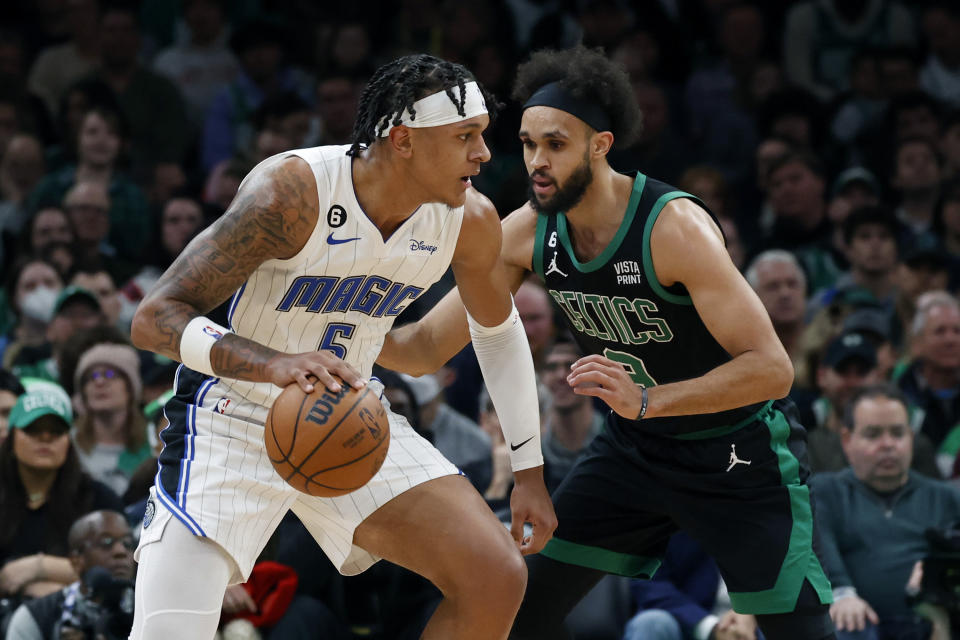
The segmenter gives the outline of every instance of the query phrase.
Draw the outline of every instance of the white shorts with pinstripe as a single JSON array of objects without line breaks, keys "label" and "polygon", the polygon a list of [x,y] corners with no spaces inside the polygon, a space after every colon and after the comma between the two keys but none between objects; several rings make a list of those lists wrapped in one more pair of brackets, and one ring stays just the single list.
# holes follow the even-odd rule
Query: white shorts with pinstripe
[{"label": "white shorts with pinstripe", "polygon": [[207,537],[222,546],[237,564],[231,583],[246,581],[259,554],[289,508],[293,510],[341,573],[352,576],[367,569],[380,559],[352,544],[356,527],[381,506],[412,487],[438,477],[461,473],[432,444],[417,434],[404,418],[388,410],[391,437],[387,457],[382,467],[366,486],[338,498],[315,498],[290,487],[273,469],[264,448],[262,423],[238,422],[236,410],[231,418],[218,413],[215,400],[186,406],[184,420],[178,420],[168,404],[167,411],[174,433],[178,422],[185,422],[184,448],[173,463],[171,434],[162,434],[166,447],[148,507],[135,558],[143,547],[158,541],[169,519],[176,517],[196,535]]}]

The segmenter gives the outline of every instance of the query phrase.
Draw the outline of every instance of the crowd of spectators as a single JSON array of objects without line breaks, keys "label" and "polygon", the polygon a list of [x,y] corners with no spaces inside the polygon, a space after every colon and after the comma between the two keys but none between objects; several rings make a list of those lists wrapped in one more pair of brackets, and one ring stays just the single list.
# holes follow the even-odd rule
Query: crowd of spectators
[{"label": "crowd of spectators", "polygon": [[[360,91],[375,67],[403,53],[426,52],[465,64],[505,105],[486,137],[493,157],[473,182],[505,215],[526,201],[526,176],[516,135],[521,110],[509,97],[514,68],[535,49],[586,43],[625,66],[643,113],[643,133],[631,148],[614,147],[610,164],[622,172],[643,172],[698,196],[718,218],[732,259],[759,296],[795,366],[794,398],[808,432],[813,493],[826,570],[835,587],[833,613],[841,638],[942,638],[955,602],[924,599],[950,571],[920,561],[934,553],[932,529],[949,532],[960,518],[960,49],[960,4],[938,0],[641,0],[367,0],[363,2],[11,0],[0,6],[0,595],[0,618],[10,638],[49,638],[55,629],[81,627],[77,604],[101,589],[128,586],[131,549],[155,465],[163,402],[172,387],[177,364],[131,347],[128,330],[135,306],[192,238],[227,209],[243,177],[259,160],[288,149],[349,142]],[[250,584],[230,588],[224,600],[224,633],[233,637],[330,637],[414,638],[440,596],[428,583],[395,567],[381,566],[350,580],[335,574],[295,518],[279,528]],[[757,625],[730,612],[723,581],[695,541],[677,536],[657,583],[642,585],[611,578],[570,617],[577,638],[755,638]],[[496,512],[508,513],[511,478],[505,444],[469,346],[438,373],[416,379],[381,371],[392,406],[462,469]],[[580,355],[544,289],[531,280],[515,296],[539,372],[547,483],[553,489],[602,423],[602,407],[570,392],[563,373]],[[442,292],[442,284],[399,319],[412,319]],[[256,598],[266,592],[287,594],[268,602]]]}]

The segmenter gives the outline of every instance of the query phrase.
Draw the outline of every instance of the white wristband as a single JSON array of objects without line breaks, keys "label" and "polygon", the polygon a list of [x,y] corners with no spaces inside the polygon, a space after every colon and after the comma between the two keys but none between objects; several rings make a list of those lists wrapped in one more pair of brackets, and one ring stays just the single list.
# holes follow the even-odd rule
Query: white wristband
[{"label": "white wristband", "polygon": [[715,615],[709,614],[699,622],[694,629],[693,636],[695,640],[708,640],[711,632],[719,622],[719,617]]},{"label": "white wristband", "polygon": [[833,588],[832,593],[834,601],[836,601],[847,598],[858,596],[857,590],[852,586],[842,586]]},{"label": "white wristband", "polygon": [[540,422],[535,370],[526,335],[515,306],[512,307],[506,321],[495,327],[485,327],[467,314],[473,346],[492,402],[497,413],[506,442],[509,446],[512,471],[516,471],[543,465],[543,459],[540,440]]},{"label": "white wristband", "polygon": [[182,333],[179,350],[181,362],[190,369],[216,377],[210,359],[210,353],[213,345],[228,333],[232,333],[230,330],[215,323],[210,319],[203,316],[197,316],[190,321]]}]

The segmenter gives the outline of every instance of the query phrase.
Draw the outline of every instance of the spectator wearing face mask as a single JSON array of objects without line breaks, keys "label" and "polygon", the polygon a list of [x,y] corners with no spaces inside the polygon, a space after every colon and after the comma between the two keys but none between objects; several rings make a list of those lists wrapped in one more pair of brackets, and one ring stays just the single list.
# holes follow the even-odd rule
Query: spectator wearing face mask
[{"label": "spectator wearing face mask", "polygon": [[59,380],[64,346],[76,332],[105,324],[106,320],[98,301],[91,292],[76,286],[68,286],[59,292],[54,303],[53,314],[46,330],[46,342],[43,349],[33,350],[34,357],[30,359],[23,353],[12,365],[14,373],[22,377],[34,377],[55,382]]},{"label": "spectator wearing face mask", "polygon": [[4,336],[0,337],[0,356],[4,368],[10,369],[23,350],[41,350],[47,347],[46,329],[51,319],[54,305],[58,294],[63,287],[62,278],[54,265],[38,257],[29,256],[21,259],[13,265],[6,282],[6,289],[9,301],[9,311],[15,318],[13,326]]}]

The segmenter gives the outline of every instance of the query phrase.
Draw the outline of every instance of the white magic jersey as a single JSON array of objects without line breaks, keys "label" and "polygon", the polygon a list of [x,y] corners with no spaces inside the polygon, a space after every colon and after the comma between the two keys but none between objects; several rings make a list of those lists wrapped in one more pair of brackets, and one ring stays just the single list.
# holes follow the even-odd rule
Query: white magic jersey
[{"label": "white magic jersey", "polygon": [[[308,242],[295,257],[285,260],[271,260],[261,265],[231,300],[229,312],[230,327],[238,334],[282,352],[295,353],[324,349],[333,352],[368,377],[382,344],[397,315],[444,274],[454,254],[464,210],[437,203],[424,204],[386,240],[360,207],[354,191],[348,146],[326,146],[288,152],[304,159],[313,169],[319,196],[319,220]],[[232,380],[225,382],[233,399],[269,406],[281,390],[273,385]]]},{"label": "white magic jersey", "polygon": [[[145,546],[161,541],[166,524],[177,519],[194,534],[214,540],[236,561],[235,582],[245,580],[262,548],[285,513],[291,509],[320,544],[335,566],[345,574],[359,573],[378,559],[352,543],[355,528],[368,516],[394,497],[426,481],[460,472],[400,416],[388,411],[391,437],[386,460],[370,482],[348,495],[322,499],[298,492],[284,481],[272,467],[263,444],[263,425],[269,407],[282,390],[270,383],[253,383],[210,377],[181,366],[175,380],[176,395],[163,409],[170,424],[161,435],[164,445],[143,526],[137,556]],[[318,223],[305,247],[292,259],[268,261],[259,267],[231,300],[228,318],[235,333],[290,354],[325,348],[346,360],[367,377],[396,316],[446,271],[452,257],[461,227],[463,209],[434,204],[423,205],[386,240],[359,207],[353,188],[347,146],[292,151],[312,166],[321,203]],[[371,380],[375,392],[382,393],[381,383]]]}]

